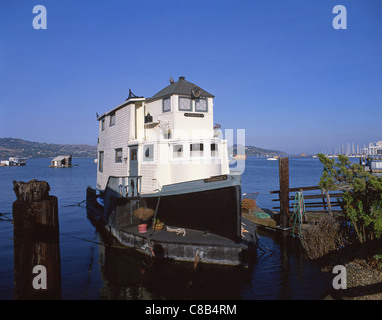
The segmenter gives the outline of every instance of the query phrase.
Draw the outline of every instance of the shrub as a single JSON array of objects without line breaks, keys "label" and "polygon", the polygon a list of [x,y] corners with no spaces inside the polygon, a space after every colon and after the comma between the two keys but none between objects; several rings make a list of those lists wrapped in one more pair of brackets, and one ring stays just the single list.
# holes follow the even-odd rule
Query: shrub
[{"label": "shrub", "polygon": [[341,206],[346,216],[353,226],[358,238],[359,242],[363,243],[368,240],[379,239],[382,235],[382,177],[375,176],[370,173],[365,171],[361,165],[349,162],[349,158],[340,154],[338,158],[339,162],[337,164],[334,159],[329,159],[322,154],[318,154],[319,158],[324,167],[324,171],[319,184],[320,187],[325,190],[336,190],[340,185],[345,184],[348,186],[348,190],[344,192],[340,200]]}]

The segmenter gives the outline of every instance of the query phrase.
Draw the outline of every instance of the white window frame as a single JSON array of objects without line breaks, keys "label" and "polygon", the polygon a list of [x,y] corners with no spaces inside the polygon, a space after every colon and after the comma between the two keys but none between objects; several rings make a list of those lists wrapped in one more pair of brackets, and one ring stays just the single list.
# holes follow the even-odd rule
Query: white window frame
[{"label": "white window frame", "polygon": [[[174,144],[172,147],[173,158],[175,159],[184,158],[184,148],[183,144]],[[173,149],[178,148],[180,147],[181,149],[181,151],[176,151]]]}]

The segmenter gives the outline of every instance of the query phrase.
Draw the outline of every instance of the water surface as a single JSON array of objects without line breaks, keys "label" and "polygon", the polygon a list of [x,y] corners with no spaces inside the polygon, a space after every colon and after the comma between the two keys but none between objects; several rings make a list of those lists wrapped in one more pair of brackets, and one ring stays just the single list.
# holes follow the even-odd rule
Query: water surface
[{"label": "water surface", "polygon": [[[86,215],[85,204],[77,205],[85,199],[87,185],[96,185],[96,165],[92,159],[73,159],[73,164],[79,165],[71,168],[49,168],[51,159],[29,159],[25,167],[0,167],[0,213],[11,213],[14,196],[12,180],[25,181],[35,179],[48,181],[51,188],[50,194],[58,197],[59,205],[61,264],[62,274],[62,299],[71,299],[214,299],[248,300],[259,299],[320,299],[330,288],[331,280],[313,265],[303,259],[301,249],[294,239],[286,239],[272,232],[260,232],[260,245],[265,251],[258,250],[254,264],[250,268],[232,267],[199,264],[197,268],[191,263],[164,261],[157,261],[129,249],[122,248],[111,239],[96,229]],[[246,167],[242,180],[242,192],[260,192],[257,199],[260,207],[269,208],[275,205],[269,191],[278,189],[278,161],[268,161],[264,159],[250,158],[246,160]],[[0,220],[0,299],[13,299],[13,225],[7,221]],[[317,185],[322,171],[322,166],[318,159],[291,158],[290,163],[290,187]]]}]

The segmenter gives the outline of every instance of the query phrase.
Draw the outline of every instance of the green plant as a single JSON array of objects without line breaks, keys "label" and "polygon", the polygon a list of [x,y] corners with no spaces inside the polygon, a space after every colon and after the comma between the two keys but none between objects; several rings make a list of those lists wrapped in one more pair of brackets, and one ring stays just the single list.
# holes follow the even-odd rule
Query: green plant
[{"label": "green plant", "polygon": [[375,176],[370,173],[365,171],[361,165],[355,163],[351,163],[347,156],[339,155],[337,163],[334,159],[328,158],[322,154],[318,154],[319,159],[324,166],[324,170],[319,183],[320,188],[324,190],[337,190],[341,186],[346,185],[346,190],[339,199],[343,210],[346,216],[352,224],[357,235],[359,242],[363,243],[368,240],[379,239],[382,235],[382,177]]}]

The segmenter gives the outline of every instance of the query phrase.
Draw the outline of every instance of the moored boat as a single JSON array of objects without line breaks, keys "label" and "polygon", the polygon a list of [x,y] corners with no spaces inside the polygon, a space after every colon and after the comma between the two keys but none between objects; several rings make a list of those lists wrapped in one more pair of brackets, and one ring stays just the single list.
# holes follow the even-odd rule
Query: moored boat
[{"label": "moored boat", "polygon": [[9,157],[9,159],[7,160],[3,160],[0,162],[2,166],[22,166],[26,165],[26,158],[24,157]]},{"label": "moored boat", "polygon": [[[181,77],[176,81],[171,80],[169,85],[150,98],[138,97],[130,91],[129,96],[122,104],[98,117],[99,127],[97,173],[97,187],[87,189],[87,204],[89,216],[108,230],[124,245],[153,256],[178,260],[234,265],[241,265],[250,262],[256,247],[256,225],[241,217],[241,173],[230,173],[227,146],[227,141],[214,135],[213,116],[213,95]],[[161,221],[164,226],[162,230],[156,230],[154,221]],[[148,217],[138,217],[137,212],[151,213]],[[146,233],[137,226],[141,224],[146,224]]]}]

